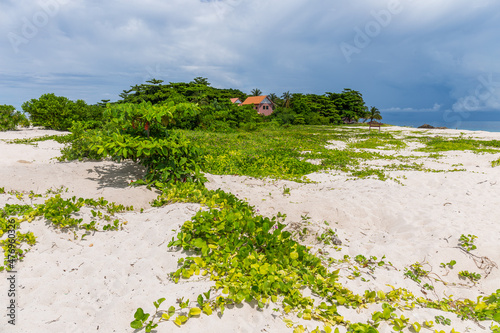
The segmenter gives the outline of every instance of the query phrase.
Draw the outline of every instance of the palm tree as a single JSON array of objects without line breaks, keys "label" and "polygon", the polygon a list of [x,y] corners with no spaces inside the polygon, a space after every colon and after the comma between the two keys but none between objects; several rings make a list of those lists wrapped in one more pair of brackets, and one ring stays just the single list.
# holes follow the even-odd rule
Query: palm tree
[{"label": "palm tree", "polygon": [[371,107],[367,115],[367,116],[370,120],[370,124],[374,119],[377,120],[381,120],[382,118],[380,111],[375,107]]},{"label": "palm tree", "polygon": [[262,92],[260,89],[256,88],[252,90],[251,93],[252,96],[259,96],[263,93]]},{"label": "palm tree", "polygon": [[291,95],[289,91],[285,92],[284,92],[281,98],[283,99],[283,106],[287,108],[291,107],[290,106]]},{"label": "palm tree", "polygon": [[269,100],[270,100],[274,103],[272,104],[276,104],[278,100],[278,98],[276,94],[275,93],[270,93],[268,96]]}]

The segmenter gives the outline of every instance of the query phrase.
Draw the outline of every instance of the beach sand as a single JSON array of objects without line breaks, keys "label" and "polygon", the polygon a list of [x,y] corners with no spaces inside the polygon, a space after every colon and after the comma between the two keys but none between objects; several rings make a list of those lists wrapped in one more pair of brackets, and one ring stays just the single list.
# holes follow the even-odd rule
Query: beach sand
[{"label": "beach sand", "polygon": [[[320,172],[308,176],[315,184],[234,176],[207,175],[209,189],[220,188],[248,201],[261,215],[272,216],[280,212],[287,215],[285,222],[291,230],[309,229],[302,242],[314,250],[322,249],[337,259],[358,255],[382,257],[393,265],[378,268],[371,274],[362,273],[362,278],[349,279],[348,265],[341,266],[339,282],[356,293],[364,294],[365,290],[391,291],[391,286],[405,288],[417,295],[436,300],[452,295],[454,299],[486,296],[500,288],[500,270],[491,264],[500,264],[500,167],[493,168],[490,162],[499,158],[500,154],[477,154],[470,152],[449,151],[438,160],[424,157],[419,163],[448,172],[392,171],[389,176],[400,179],[401,184],[392,180],[358,179],[338,171]],[[158,194],[143,187],[128,187],[129,182],[141,177],[144,170],[133,163],[95,162],[57,162],[62,145],[52,141],[42,141],[36,145],[8,144],[5,140],[57,134],[61,132],[33,129],[23,129],[18,131],[0,132],[0,186],[7,191],[33,192],[43,194],[49,189],[68,188],[61,195],[66,197],[103,198],[125,205],[134,205],[134,211],[119,214],[120,219],[128,221],[121,231],[98,232],[83,239],[74,239],[73,234],[54,229],[40,219],[22,225],[22,230],[32,230],[37,237],[37,243],[21,262],[16,263],[17,314],[15,327],[8,324],[7,309],[9,302],[7,272],[0,273],[0,332],[136,332],[129,325],[138,306],[150,313],[154,310],[152,302],[164,296],[166,307],[175,304],[177,298],[184,297],[194,302],[199,294],[208,290],[212,283],[195,277],[175,284],[168,279],[168,273],[177,270],[177,259],[187,256],[184,252],[168,249],[167,245],[184,221],[189,220],[201,207],[196,204],[174,204],[152,209],[149,204]],[[223,316],[214,315],[191,319],[181,329],[170,322],[160,324],[154,332],[291,332],[273,306],[260,310],[252,303],[226,309]],[[481,322],[484,328],[471,321],[462,321],[453,314],[431,309],[416,308],[412,311],[396,312],[414,321],[434,320],[434,316],[441,315],[452,320],[452,326],[435,325],[435,328],[450,331],[451,327],[460,332],[489,332],[490,321]],[[424,263],[423,267],[450,283],[433,282],[434,291],[426,290],[404,275],[404,268],[417,262]],[[500,133],[476,132],[449,130],[424,130],[390,127],[382,131],[396,130],[424,136],[457,136],[461,133],[479,139],[500,139]],[[477,235],[475,255],[491,260],[490,270],[459,248],[458,240],[462,234]],[[339,307],[339,313],[352,322],[366,322],[373,312],[381,309],[381,304],[374,304],[360,311]],[[329,228],[335,231],[343,243],[339,252],[315,239]],[[26,193],[22,201],[8,193],[0,195],[0,205],[37,202],[43,202],[46,198],[30,199]],[[480,273],[483,277],[475,284],[458,278],[458,272],[464,270]],[[305,324],[312,329],[321,324],[303,321],[291,315],[293,322]],[[453,269],[441,268],[440,263],[457,262]],[[379,332],[391,332],[391,327],[384,323],[379,328]],[[416,154],[411,146],[397,154]],[[342,143],[331,142],[331,149],[343,149]],[[370,162],[375,166],[383,167],[383,160]],[[458,168],[466,171],[449,172]],[[285,187],[290,189],[289,194],[284,193]]]}]

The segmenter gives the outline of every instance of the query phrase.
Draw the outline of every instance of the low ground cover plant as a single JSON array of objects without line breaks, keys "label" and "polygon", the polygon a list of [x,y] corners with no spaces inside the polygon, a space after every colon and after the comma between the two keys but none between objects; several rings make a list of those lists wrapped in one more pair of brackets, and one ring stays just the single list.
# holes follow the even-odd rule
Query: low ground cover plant
[{"label": "low ground cover plant", "polygon": [[[202,184],[190,183],[172,183],[159,186],[163,193],[154,201],[154,207],[175,202],[194,202],[203,204],[208,209],[199,211],[191,220],[185,222],[177,236],[170,241],[169,246],[179,248],[186,252],[187,256],[178,260],[179,268],[169,276],[176,283],[194,276],[204,276],[215,283],[211,288],[197,297],[196,301],[184,300],[177,305],[172,304],[164,308],[160,307],[165,298],[154,301],[154,312],[150,314],[138,307],[130,327],[137,329],[143,328],[149,333],[161,323],[169,321],[180,327],[193,318],[203,315],[222,314],[228,305],[254,301],[262,308],[270,305],[279,306],[278,311],[283,317],[284,322],[296,332],[305,332],[305,327],[293,321],[292,316],[321,323],[323,328],[317,327],[314,331],[332,332],[336,325],[345,325],[349,332],[376,332],[381,321],[387,321],[397,332],[409,327],[416,330],[433,325],[431,321],[410,323],[408,319],[394,314],[394,309],[418,306],[434,308],[457,314],[465,319],[500,321],[500,290],[488,297],[479,297],[477,301],[465,300],[454,300],[450,297],[440,301],[433,301],[415,296],[407,290],[394,288],[390,291],[366,291],[364,295],[356,295],[338,282],[339,270],[327,266],[307,248],[291,238],[290,232],[285,231],[279,217],[267,218],[258,215],[248,203],[220,190],[207,190]],[[383,312],[375,312],[367,323],[353,323],[345,320],[336,310],[340,307],[362,308],[371,303],[383,303]],[[372,256],[369,260],[361,254],[355,257],[355,263],[368,267],[386,265]],[[423,269],[421,264],[415,263],[408,272],[418,281],[431,273]],[[323,300],[319,305],[300,292],[305,286]]]},{"label": "low ground cover plant", "polygon": [[[41,204],[7,204],[0,209],[0,245],[3,251],[3,263],[0,267],[0,271],[7,269],[16,261],[23,260],[30,247],[36,244],[36,236],[32,231],[23,232],[19,231],[21,223],[30,223],[38,218],[42,218],[55,228],[74,233],[75,240],[78,237],[83,238],[93,232],[119,230],[124,222],[120,219],[115,217],[116,213],[133,210],[133,206],[127,207],[114,203],[110,203],[103,198],[97,200],[72,197],[67,199],[62,198],[59,190],[54,193],[47,193],[47,199]],[[90,208],[93,218],[85,224],[83,218],[77,218],[76,214],[84,207]],[[19,200],[23,199],[24,193],[11,191],[10,195],[15,195]],[[9,243],[15,243],[15,254],[9,253]],[[43,196],[39,194],[30,193],[31,198]],[[81,230],[85,232],[79,236],[77,232]]]},{"label": "low ground cover plant", "polygon": [[498,153],[500,150],[500,141],[496,140],[478,140],[470,138],[465,138],[461,136],[457,138],[451,138],[437,137],[431,138],[425,137],[420,139],[421,142],[427,146],[424,148],[420,148],[419,151],[434,152],[438,152],[456,150],[470,150],[475,152],[479,152]]}]

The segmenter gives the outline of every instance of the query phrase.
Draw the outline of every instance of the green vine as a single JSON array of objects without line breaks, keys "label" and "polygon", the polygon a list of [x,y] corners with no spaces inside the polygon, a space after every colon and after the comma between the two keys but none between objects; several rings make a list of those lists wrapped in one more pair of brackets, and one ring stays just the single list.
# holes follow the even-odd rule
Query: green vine
[{"label": "green vine", "polygon": [[[43,204],[24,205],[14,204],[6,204],[0,211],[0,238],[7,234],[7,238],[0,240],[0,245],[3,251],[4,259],[3,265],[0,265],[0,272],[12,266],[13,262],[23,260],[29,248],[22,249],[23,244],[30,246],[36,245],[36,237],[34,233],[30,231],[22,233],[18,230],[21,223],[26,222],[30,223],[37,218],[42,218],[49,222],[56,228],[68,230],[73,230],[75,240],[77,237],[76,231],[81,229],[87,231],[81,237],[83,238],[90,232],[119,230],[124,222],[112,218],[116,213],[133,210],[132,206],[128,207],[114,203],[110,203],[103,198],[97,200],[72,197],[67,199],[62,198],[60,193],[46,199]],[[83,219],[73,217],[84,207],[94,208],[90,211],[94,219],[88,223],[83,223]],[[23,193],[19,192],[11,191],[11,195],[16,195],[21,201],[23,198]],[[103,225],[101,231],[98,226],[100,220],[101,221],[108,224]],[[39,194],[30,193],[30,197],[41,197]]]},{"label": "green vine", "polygon": [[[418,307],[429,307],[456,314],[462,318],[476,321],[493,320],[500,322],[500,290],[488,297],[479,297],[477,301],[445,299],[437,302],[415,296],[407,290],[393,288],[390,292],[376,291],[366,291],[364,295],[357,295],[338,282],[339,270],[328,267],[306,247],[296,242],[278,217],[268,218],[256,214],[252,206],[233,195],[219,190],[211,191],[199,184],[189,183],[159,184],[163,192],[154,202],[155,206],[176,202],[199,202],[209,209],[200,211],[190,220],[185,222],[177,236],[169,243],[169,247],[181,248],[186,252],[197,253],[178,260],[179,269],[169,275],[174,283],[197,276],[213,281],[214,285],[205,293],[199,295],[195,306],[182,299],[178,306],[172,305],[164,310],[159,308],[163,298],[155,302],[155,312],[151,315],[139,307],[130,326],[150,332],[162,322],[171,321],[178,326],[184,325],[190,318],[217,313],[222,315],[228,305],[255,301],[260,309],[275,304],[279,305],[284,322],[296,332],[305,332],[305,328],[291,320],[293,316],[322,323],[324,332],[332,332],[334,327],[340,325],[346,326],[349,332],[378,332],[377,328],[381,321],[387,321],[397,332],[409,327],[418,332],[423,327],[431,327],[433,322],[411,323],[403,316],[396,317],[393,309],[408,310]],[[366,308],[369,304],[383,302],[383,311],[374,313],[371,320],[365,323],[351,323],[339,314],[338,307],[359,309]],[[357,256],[354,261],[367,267],[386,264],[374,258],[367,259],[363,256]],[[417,277],[429,276],[427,272],[417,263],[407,270]],[[303,288],[309,288],[311,292],[322,299],[322,303],[315,303],[313,299],[302,294]],[[312,332],[320,332],[319,326]]]}]

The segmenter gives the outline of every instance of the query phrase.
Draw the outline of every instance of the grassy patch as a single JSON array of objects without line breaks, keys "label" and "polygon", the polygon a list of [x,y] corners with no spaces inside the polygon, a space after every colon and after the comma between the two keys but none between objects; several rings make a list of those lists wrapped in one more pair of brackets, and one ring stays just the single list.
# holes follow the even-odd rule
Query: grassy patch
[{"label": "grassy patch", "polygon": [[[202,158],[202,170],[214,174],[224,174],[243,175],[262,178],[267,177],[301,181],[305,175],[322,170],[338,170],[346,172],[358,177],[375,176],[382,180],[387,178],[382,170],[373,170],[360,167],[362,161],[381,159],[407,161],[411,157],[384,155],[377,152],[361,151],[355,151],[353,147],[373,148],[381,144],[388,149],[401,149],[407,146],[403,140],[396,139],[389,133],[370,133],[365,130],[353,128],[334,126],[303,126],[288,128],[268,129],[247,133],[218,133],[195,131],[183,132],[200,150]],[[330,141],[359,141],[363,141],[345,149],[325,149]],[[313,165],[305,160],[321,160],[320,165]]]},{"label": "grassy patch", "polygon": [[418,149],[418,151],[431,152],[454,151],[465,151],[467,150],[479,153],[480,152],[492,153],[496,153],[500,151],[500,141],[496,140],[491,140],[487,141],[481,140],[477,140],[469,138],[463,138],[462,136],[457,138],[444,138],[440,137],[432,138],[421,138],[420,141],[427,146],[426,147]]}]

